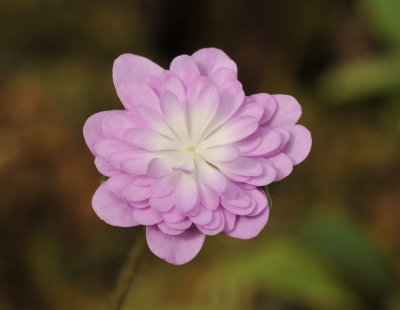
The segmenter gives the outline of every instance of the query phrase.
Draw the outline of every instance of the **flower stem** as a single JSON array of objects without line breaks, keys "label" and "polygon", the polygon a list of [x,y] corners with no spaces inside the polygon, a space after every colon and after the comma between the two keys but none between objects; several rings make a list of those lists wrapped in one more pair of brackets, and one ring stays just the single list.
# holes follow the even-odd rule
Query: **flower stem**
[{"label": "flower stem", "polygon": [[132,248],[130,252],[129,257],[125,265],[121,271],[120,275],[117,281],[116,286],[105,308],[107,310],[120,310],[123,308],[126,297],[131,287],[134,283],[137,277],[143,263],[146,252],[146,243],[142,227],[141,226],[141,230],[136,238]]}]

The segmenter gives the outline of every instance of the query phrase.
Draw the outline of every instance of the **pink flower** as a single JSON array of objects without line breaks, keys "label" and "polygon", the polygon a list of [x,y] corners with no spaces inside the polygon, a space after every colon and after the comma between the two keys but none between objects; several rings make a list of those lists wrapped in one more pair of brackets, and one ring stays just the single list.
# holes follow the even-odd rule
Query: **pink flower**
[{"label": "pink flower", "polygon": [[114,60],[113,77],[115,88],[125,109],[101,112],[93,115],[86,121],[83,130],[86,143],[95,157],[95,163],[99,171],[110,178],[100,186],[94,195],[92,202],[96,214],[108,224],[123,227],[145,225],[147,242],[152,252],[168,262],[178,265],[188,262],[194,258],[201,249],[206,235],[214,235],[222,232],[236,238],[247,239],[255,237],[266,224],[269,212],[268,201],[264,191],[258,188],[282,179],[290,174],[294,165],[298,164],[306,158],[311,148],[311,134],[305,127],[296,124],[301,114],[301,107],[293,97],[285,95],[271,95],[264,93],[245,96],[241,84],[237,79],[237,66],[223,51],[213,48],[204,48],[191,55],[180,55],[173,60],[168,71],[146,58],[131,54],[125,54]]}]

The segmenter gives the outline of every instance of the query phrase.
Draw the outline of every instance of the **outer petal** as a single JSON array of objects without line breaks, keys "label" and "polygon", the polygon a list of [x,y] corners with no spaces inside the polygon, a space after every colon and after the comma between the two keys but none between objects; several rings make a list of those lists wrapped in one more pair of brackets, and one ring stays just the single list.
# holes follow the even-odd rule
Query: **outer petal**
[{"label": "outer petal", "polygon": [[260,120],[260,124],[263,124],[267,122],[274,114],[277,108],[277,103],[276,99],[272,95],[264,93],[259,93],[261,94],[255,94],[247,98],[251,101],[255,103],[264,108],[264,112]]},{"label": "outer petal", "polygon": [[170,70],[176,74],[186,85],[190,85],[190,84],[196,77],[200,75],[199,69],[198,69],[194,60],[188,55],[180,55],[173,59],[170,66]]},{"label": "outer petal", "polygon": [[291,126],[295,124],[299,119],[301,115],[302,110],[300,105],[294,97],[287,95],[273,95],[278,104],[276,112],[272,117],[267,123],[270,126]]},{"label": "outer petal", "polygon": [[295,125],[297,126],[287,128],[290,134],[290,139],[283,152],[287,154],[292,160],[294,165],[301,163],[308,155],[310,151],[312,142],[311,133],[304,126],[300,125]]},{"label": "outer petal", "polygon": [[203,245],[206,236],[193,227],[178,235],[169,235],[162,232],[155,226],[146,226],[146,238],[150,249],[154,254],[168,262],[177,265],[182,265],[192,260],[199,252]]},{"label": "outer petal", "polygon": [[269,208],[265,208],[261,213],[256,216],[237,216],[235,225],[232,231],[225,233],[230,236],[241,239],[249,239],[254,237],[258,235],[265,225],[268,219],[269,213]]},{"label": "outer petal", "polygon": [[[94,149],[95,144],[101,140],[105,138],[105,137],[102,130],[102,125],[101,127],[102,122],[105,117],[114,113],[114,111],[104,111],[95,114],[89,117],[86,121],[83,128],[83,133],[85,141],[89,148],[91,152],[95,155],[97,155]],[[118,110],[118,114],[119,113],[123,111]]]},{"label": "outer petal", "polygon": [[235,63],[221,50],[216,48],[203,48],[194,53],[192,57],[196,62],[201,74],[208,76],[214,73],[220,68],[226,67],[232,70],[236,73],[237,71],[237,67]]},{"label": "outer petal", "polygon": [[121,200],[112,193],[108,188],[106,184],[108,182],[104,182],[97,190],[93,197],[92,201],[92,205],[94,210],[99,217],[107,223],[114,226],[129,227],[138,225],[138,223],[134,220],[133,216],[132,207],[127,203]]},{"label": "outer petal", "polygon": [[160,112],[159,103],[159,99],[157,95],[151,87],[145,82],[138,80],[140,81],[134,81],[127,83],[123,83],[116,89],[119,98],[124,106],[128,110],[134,110],[135,106],[142,105],[146,106]]},{"label": "outer petal", "polygon": [[123,54],[117,58],[114,62],[113,69],[113,78],[114,84],[116,88],[123,83],[126,82],[139,79],[144,79],[151,76],[160,76],[165,70],[150,60],[144,57],[131,54]]}]

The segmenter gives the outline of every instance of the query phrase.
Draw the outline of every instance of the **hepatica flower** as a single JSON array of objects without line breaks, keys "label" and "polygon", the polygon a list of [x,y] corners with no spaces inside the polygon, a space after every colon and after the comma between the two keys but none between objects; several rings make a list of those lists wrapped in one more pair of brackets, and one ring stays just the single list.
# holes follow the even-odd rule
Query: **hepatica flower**
[{"label": "hepatica flower", "polygon": [[206,235],[226,234],[235,238],[248,239],[256,236],[266,224],[269,213],[268,199],[261,187],[282,179],[290,174],[294,166],[305,159],[311,149],[311,134],[305,127],[296,124],[301,114],[301,107],[293,97],[285,95],[271,95],[264,93],[246,96],[237,77],[237,66],[223,51],[213,48],[204,48],[190,56],[182,55],[175,58],[167,71],[144,57],[131,54],[125,54],[116,59],[113,68],[113,78],[115,87],[124,109],[96,113],[86,121],[83,130],[86,143],[95,157],[95,163],[99,171],[110,179],[100,185],[93,197],[92,204],[97,215],[107,223],[116,226],[126,227],[145,225],[147,242],[152,252],[166,261],[176,265],[183,264],[193,259],[201,249]]}]

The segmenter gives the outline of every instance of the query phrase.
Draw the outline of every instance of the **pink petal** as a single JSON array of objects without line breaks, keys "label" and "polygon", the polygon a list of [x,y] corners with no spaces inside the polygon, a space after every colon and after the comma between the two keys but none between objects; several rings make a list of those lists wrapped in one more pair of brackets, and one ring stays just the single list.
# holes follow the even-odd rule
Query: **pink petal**
[{"label": "pink petal", "polygon": [[209,148],[205,150],[200,150],[198,153],[209,162],[223,163],[227,163],[233,161],[238,158],[240,154],[237,146],[233,144],[230,144],[226,145]]},{"label": "pink petal", "polygon": [[267,208],[256,216],[237,216],[235,226],[232,231],[225,233],[230,236],[241,239],[249,239],[257,236],[264,227],[267,222],[269,214],[269,208]]},{"label": "pink petal", "polygon": [[101,174],[106,176],[110,176],[119,172],[108,162],[99,157],[96,157],[94,162],[96,166],[96,167]]},{"label": "pink petal", "polygon": [[196,77],[200,75],[199,69],[194,61],[191,56],[185,55],[180,55],[173,59],[170,66],[170,70],[176,74],[186,85],[190,85],[190,84]]},{"label": "pink petal", "polygon": [[258,122],[254,117],[248,116],[244,116],[232,120],[222,126],[208,138],[201,143],[201,146],[206,147],[210,147],[228,144],[236,142],[241,140],[249,136],[257,130],[258,126]]},{"label": "pink petal", "polygon": [[108,188],[106,184],[108,182],[104,182],[97,190],[93,197],[92,201],[92,205],[94,210],[98,216],[100,218],[107,223],[114,226],[127,227],[136,226],[139,224],[133,219],[132,207],[127,203],[120,199],[111,192]]},{"label": "pink petal", "polygon": [[128,129],[138,127],[133,120],[126,111],[117,111],[120,113],[113,113],[105,116],[102,122],[102,127],[103,131],[108,137],[115,138],[122,140],[124,139],[124,135]]},{"label": "pink petal", "polygon": [[260,162],[256,158],[244,157],[239,157],[239,158],[232,162],[221,165],[220,166],[223,171],[227,171],[231,173],[233,173],[244,176],[256,176],[260,175],[263,171],[263,168]]},{"label": "pink petal", "polygon": [[126,109],[133,111],[136,105],[141,105],[146,106],[155,110],[159,112],[159,99],[157,95],[154,91],[146,82],[140,81],[132,81],[134,82],[125,83],[121,84],[116,90],[119,98]]},{"label": "pink petal", "polygon": [[158,198],[154,197],[151,197],[149,201],[151,207],[161,212],[167,212],[173,208],[175,201],[175,196],[172,194],[167,196]]},{"label": "pink petal", "polygon": [[175,142],[153,131],[143,128],[132,128],[127,131],[125,135],[125,141],[129,144],[138,148],[145,150],[151,151],[168,150],[175,149],[178,147]]},{"label": "pink petal", "polygon": [[207,130],[208,133],[212,132],[216,128],[230,119],[240,107],[242,105],[244,98],[244,93],[240,84],[235,86],[229,86],[224,90],[220,92],[220,97],[219,106],[214,118],[214,119],[209,126]]},{"label": "pink petal", "polygon": [[277,107],[277,103],[275,99],[272,95],[264,93],[259,93],[261,94],[256,94],[249,97],[248,98],[253,102],[257,104],[263,108],[264,112],[260,120],[259,121],[260,124],[265,124],[272,116],[276,111]]},{"label": "pink petal", "polygon": [[247,192],[256,203],[256,207],[255,208],[249,215],[250,216],[255,216],[259,214],[266,208],[268,208],[268,200],[266,195],[264,191],[260,189],[255,189]]},{"label": "pink petal", "polygon": [[161,110],[169,127],[180,137],[186,139],[188,138],[188,131],[187,118],[186,105],[180,101],[173,93],[166,91],[161,95],[160,100]]},{"label": "pink petal", "polygon": [[131,54],[123,54],[117,58],[114,62],[113,71],[113,78],[114,84],[116,88],[122,83],[138,79],[144,79],[150,76],[159,76],[165,71],[161,67],[144,57]]},{"label": "pink petal", "polygon": [[162,213],[162,216],[165,221],[170,223],[174,223],[182,221],[186,216],[182,214],[175,208],[173,208],[173,209],[165,213]]},{"label": "pink petal", "polygon": [[241,153],[246,153],[250,152],[256,148],[260,145],[262,140],[261,138],[261,134],[257,131],[255,133],[243,140],[237,143],[239,149]]},{"label": "pink petal", "polygon": [[147,174],[152,178],[159,179],[157,178],[162,178],[172,173],[174,171],[170,168],[173,164],[173,158],[175,157],[169,156],[163,156],[165,157],[154,158],[150,161],[147,170]]},{"label": "pink petal", "polygon": [[281,145],[282,141],[282,137],[279,131],[269,128],[265,127],[261,127],[258,131],[262,139],[260,145],[256,148],[250,151],[245,154],[247,156],[265,156],[276,151]]},{"label": "pink petal", "polygon": [[191,105],[190,113],[191,121],[191,135],[194,140],[199,139],[203,133],[205,129],[210,123],[213,119],[218,109],[219,103],[219,95],[218,90],[216,86],[212,84],[207,84],[200,92],[197,98],[196,102]]},{"label": "pink petal", "polygon": [[193,227],[187,230],[183,233],[179,235],[169,235],[162,232],[155,226],[146,226],[146,238],[150,249],[155,255],[168,262],[177,265],[182,265],[192,260],[199,252],[203,245],[206,236]]},{"label": "pink petal", "polygon": [[221,172],[210,165],[203,160],[198,158],[197,160],[196,158],[196,164],[200,182],[206,185],[216,192],[224,192],[227,186],[227,180],[226,178]]},{"label": "pink petal", "polygon": [[258,161],[262,164],[263,168],[263,172],[258,176],[255,176],[246,182],[250,184],[257,186],[265,186],[275,181],[277,172],[273,165],[266,159],[262,158],[258,158]]},{"label": "pink petal", "polygon": [[148,166],[153,157],[149,155],[142,156],[138,155],[122,161],[120,163],[121,169],[127,173],[137,175],[146,175],[147,173]]},{"label": "pink petal", "polygon": [[[88,147],[93,154],[96,155],[94,148],[96,144],[96,143],[105,138],[101,125],[103,119],[107,116],[114,113],[114,111],[104,111],[95,114],[89,117],[86,121],[83,128],[83,133],[85,141]],[[120,112],[119,110],[118,113]]]},{"label": "pink petal", "polygon": [[187,175],[183,173],[175,189],[175,205],[178,210],[184,214],[191,211],[197,205],[199,198],[198,187],[195,178],[191,175]]},{"label": "pink petal", "polygon": [[172,165],[172,169],[176,171],[182,171],[189,174],[193,172],[195,172],[194,171],[196,167],[194,161],[193,155],[189,153],[186,153]]},{"label": "pink petal", "polygon": [[243,104],[237,112],[236,111],[235,117],[238,116],[251,116],[255,118],[259,122],[263,115],[264,111],[263,107],[255,103],[245,103],[247,104]]},{"label": "pink petal", "polygon": [[192,221],[187,218],[184,218],[184,219],[178,222],[165,222],[168,226],[174,229],[185,230],[192,226]]},{"label": "pink petal", "polygon": [[176,185],[179,178],[177,174],[172,174],[168,176],[163,178],[152,180],[152,186],[151,184],[152,190],[152,197],[164,197],[168,195],[172,192]]},{"label": "pink petal", "polygon": [[303,161],[307,157],[309,153],[311,148],[312,140],[310,132],[304,126],[300,125],[295,125],[297,126],[287,128],[290,134],[290,138],[283,152],[289,156],[292,160],[294,165],[296,165]]},{"label": "pink petal", "polygon": [[109,178],[106,183],[109,190],[119,197],[121,197],[123,192],[124,188],[126,188],[128,184],[132,183],[134,177],[131,175],[126,174],[122,172],[119,173],[114,175]]},{"label": "pink petal", "polygon": [[162,221],[162,218],[160,214],[157,210],[153,209],[150,207],[142,209],[143,208],[137,208],[133,209],[133,215],[136,221],[142,225],[153,225],[158,223]]},{"label": "pink petal", "polygon": [[236,222],[236,218],[237,216],[229,211],[225,209],[223,209],[224,216],[225,220],[225,224],[224,231],[225,233],[229,232],[233,230]]},{"label": "pink petal", "polygon": [[151,192],[149,187],[144,187],[138,186],[132,183],[129,183],[124,189],[122,193],[123,197],[128,200],[134,202],[136,202],[148,199],[150,196]]},{"label": "pink petal", "polygon": [[215,191],[211,189],[208,186],[201,184],[199,185],[200,199],[202,206],[203,206],[209,210],[215,210],[219,205],[219,196]]},{"label": "pink petal", "polygon": [[184,102],[186,97],[185,92],[185,88],[180,79],[178,78],[174,75],[168,75],[163,81],[161,93],[168,91],[172,93],[182,102]]},{"label": "pink petal", "polygon": [[192,57],[195,61],[202,75],[210,76],[220,68],[228,68],[232,70],[236,73],[237,71],[237,67],[235,63],[221,50],[216,48],[203,48],[194,53]]},{"label": "pink petal", "polygon": [[213,212],[203,207],[201,207],[200,209],[199,207],[199,211],[195,216],[191,216],[190,218],[192,222],[198,225],[205,225],[209,224],[212,220],[213,216]]},{"label": "pink petal", "polygon": [[160,134],[168,136],[169,138],[173,138],[176,136],[175,135],[168,126],[165,121],[162,115],[158,112],[152,109],[145,106],[136,106],[135,109],[137,115],[142,122],[150,129]]},{"label": "pink petal", "polygon": [[221,67],[212,74],[210,78],[215,84],[219,86],[226,82],[230,81],[238,79],[237,78],[237,73],[233,70],[229,68],[225,67]]},{"label": "pink petal", "polygon": [[108,159],[115,154],[121,152],[129,151],[133,148],[124,142],[115,139],[109,138],[101,140],[95,144],[94,150],[96,154],[104,159]]},{"label": "pink petal", "polygon": [[279,153],[281,154],[278,154],[268,158],[268,162],[269,160],[273,165],[276,171],[276,174],[275,181],[279,181],[287,176],[292,172],[293,168],[293,163],[291,159],[285,154],[283,153]]},{"label": "pink petal", "polygon": [[213,210],[212,218],[211,222],[207,224],[203,225],[198,225],[197,223],[196,227],[202,232],[207,235],[215,235],[223,231],[225,224],[224,214],[222,210],[223,209],[218,209],[214,211]]},{"label": "pink petal", "polygon": [[204,87],[210,83],[210,82],[206,77],[202,76],[198,76],[189,86],[188,84],[187,90],[186,97],[188,104],[189,107],[194,105],[197,101],[197,99],[200,93],[204,88]]},{"label": "pink petal", "polygon": [[281,127],[294,125],[298,121],[300,117],[302,112],[301,107],[295,98],[291,96],[287,95],[274,95],[274,97],[277,102],[277,108],[276,112],[271,119],[266,123],[270,126],[281,126]]},{"label": "pink petal", "polygon": [[157,226],[160,230],[162,232],[168,235],[179,235],[186,231],[184,230],[186,229],[175,229],[168,226],[166,222],[161,222],[157,224]]}]

